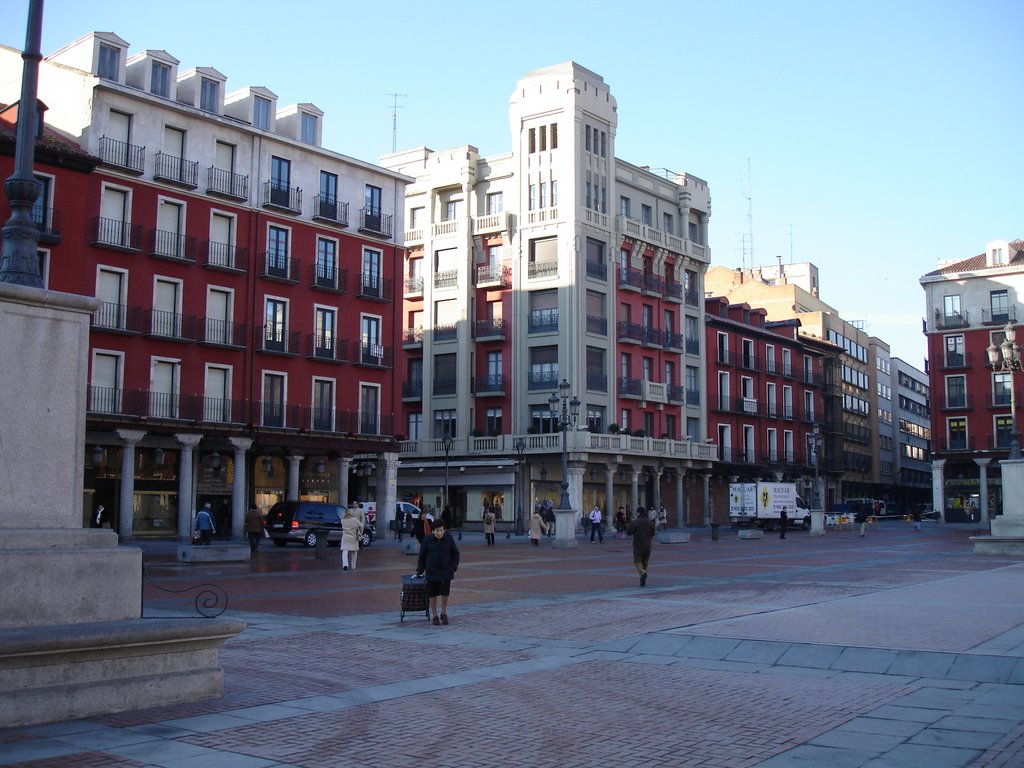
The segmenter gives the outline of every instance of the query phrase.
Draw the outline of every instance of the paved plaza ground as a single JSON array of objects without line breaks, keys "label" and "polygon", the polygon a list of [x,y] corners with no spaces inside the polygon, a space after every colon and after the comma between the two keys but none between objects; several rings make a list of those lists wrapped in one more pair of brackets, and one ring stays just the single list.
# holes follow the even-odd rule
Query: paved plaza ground
[{"label": "paved plaza ground", "polygon": [[517,766],[597,767],[806,768],[817,766],[892,768],[967,766],[1006,768],[1024,766],[1024,560],[973,554],[970,528],[928,522],[920,533],[901,521],[886,521],[862,538],[852,531],[743,540],[724,528],[715,542],[707,529],[695,529],[690,543],[655,544],[648,586],[641,588],[631,560],[631,541],[612,538],[562,551],[499,534],[495,547],[486,547],[480,533],[465,533],[447,626],[434,626],[420,613],[399,619],[400,575],[414,571],[414,559],[383,540],[360,553],[358,570],[342,573],[336,549],[319,561],[312,549],[266,547],[249,563],[178,564],[168,544],[146,544],[145,616],[191,616],[197,584],[216,584],[229,595],[226,615],[244,619],[248,628],[221,650],[225,692],[223,698],[27,728],[0,729],[0,766],[163,766],[167,768],[294,766],[464,767]]}]

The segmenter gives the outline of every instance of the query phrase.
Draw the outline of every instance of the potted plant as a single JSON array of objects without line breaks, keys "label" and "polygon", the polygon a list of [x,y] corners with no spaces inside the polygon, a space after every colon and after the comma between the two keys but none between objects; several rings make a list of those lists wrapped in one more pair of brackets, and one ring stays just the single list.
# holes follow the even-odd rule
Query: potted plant
[{"label": "potted plant", "polygon": [[610,423],[607,428],[608,434],[618,434],[620,431],[620,426],[616,423]]}]

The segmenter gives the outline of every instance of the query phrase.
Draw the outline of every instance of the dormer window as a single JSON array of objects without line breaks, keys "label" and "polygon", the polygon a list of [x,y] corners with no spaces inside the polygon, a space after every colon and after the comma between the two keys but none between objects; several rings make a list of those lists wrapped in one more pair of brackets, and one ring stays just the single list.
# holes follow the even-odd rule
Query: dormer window
[{"label": "dormer window", "polygon": [[301,113],[301,127],[300,140],[305,143],[309,144],[316,145],[317,141],[317,116],[306,113]]},{"label": "dormer window", "polygon": [[118,80],[120,51],[118,48],[102,44],[99,46],[98,77],[116,82]]},{"label": "dormer window", "polygon": [[253,118],[252,122],[254,127],[264,130],[269,130],[270,122],[270,112],[271,100],[256,95],[253,100]]},{"label": "dormer window", "polygon": [[216,113],[218,111],[219,95],[219,83],[214,80],[206,78],[202,78],[201,82],[200,101],[200,108],[205,111]]},{"label": "dormer window", "polygon": [[996,266],[1001,265],[1005,265],[1006,261],[1005,262],[1004,252],[1002,248],[992,248],[991,259],[992,264]]},{"label": "dormer window", "polygon": [[151,79],[150,90],[152,94],[165,98],[169,98],[170,92],[170,83],[171,67],[167,64],[153,60],[151,70]]}]

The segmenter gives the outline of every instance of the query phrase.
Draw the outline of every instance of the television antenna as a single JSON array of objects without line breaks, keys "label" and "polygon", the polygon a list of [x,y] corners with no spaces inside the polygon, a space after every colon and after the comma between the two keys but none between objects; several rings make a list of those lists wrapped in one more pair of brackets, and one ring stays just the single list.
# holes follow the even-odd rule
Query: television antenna
[{"label": "television antenna", "polygon": [[392,151],[393,153],[397,151],[397,110],[405,107],[398,105],[398,98],[407,98],[407,94],[393,93],[388,93],[384,95],[392,97],[391,113],[392,125]]}]

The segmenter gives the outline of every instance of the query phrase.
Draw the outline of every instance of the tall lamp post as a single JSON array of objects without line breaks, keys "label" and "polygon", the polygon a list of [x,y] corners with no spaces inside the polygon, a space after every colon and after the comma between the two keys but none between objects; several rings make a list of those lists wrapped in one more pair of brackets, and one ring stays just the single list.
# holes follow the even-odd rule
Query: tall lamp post
[{"label": "tall lamp post", "polygon": [[522,471],[523,455],[526,447],[526,443],[524,439],[520,437],[515,440],[514,447],[518,455],[518,461],[516,467],[516,499],[517,503],[516,507],[515,532],[518,537],[524,534],[523,508],[523,485],[521,479]]},{"label": "tall lamp post", "polygon": [[576,546],[575,531],[575,512],[571,509],[568,491],[568,463],[567,434],[570,428],[575,428],[578,419],[581,402],[577,396],[569,397],[571,386],[564,377],[559,385],[558,392],[551,395],[549,402],[552,420],[556,421],[562,434],[562,466],[561,497],[559,507],[556,511],[556,539],[553,545],[557,548],[570,548]]},{"label": "tall lamp post", "polygon": [[811,527],[810,534],[815,536],[824,534],[824,514],[821,491],[819,470],[820,466],[820,452],[823,442],[819,424],[814,424],[812,432],[807,435],[808,443],[814,463],[815,477],[815,504],[811,512]]},{"label": "tall lamp post", "polygon": [[449,457],[453,442],[453,437],[447,428],[442,437],[442,443],[445,454],[445,473],[444,498],[442,512],[442,517],[445,510],[448,510],[449,504]]},{"label": "tall lamp post", "polygon": [[1022,371],[1021,347],[1015,343],[1015,329],[1012,324],[1008,322],[1004,329],[1005,338],[1000,345],[991,344],[986,348],[990,366],[996,372],[1010,372],[1011,439],[1008,459],[1019,461],[1022,457],[1018,432],[1018,425],[1016,411],[1016,399],[1013,373]]}]

